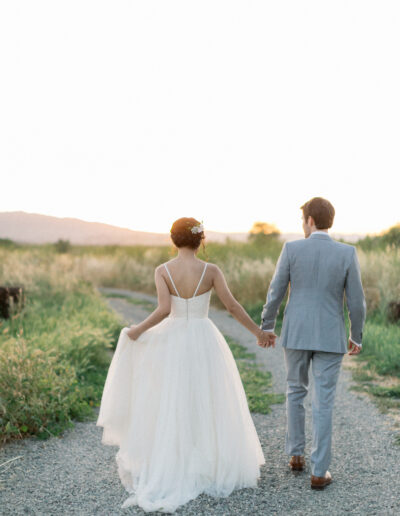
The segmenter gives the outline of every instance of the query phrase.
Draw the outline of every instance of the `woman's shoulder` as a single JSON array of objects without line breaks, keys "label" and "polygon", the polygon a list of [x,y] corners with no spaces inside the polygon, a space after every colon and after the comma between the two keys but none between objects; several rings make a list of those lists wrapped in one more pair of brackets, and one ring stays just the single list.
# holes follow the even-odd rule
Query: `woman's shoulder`
[{"label": "woman's shoulder", "polygon": [[167,263],[168,265],[170,261],[169,261],[162,263],[155,267],[155,273],[158,274],[165,272],[165,266]]},{"label": "woman's shoulder", "polygon": [[160,264],[155,268],[155,272],[156,274],[160,274],[164,276],[167,276],[167,272],[176,270],[172,266],[170,269],[170,266],[174,264],[176,260],[176,258],[173,258],[169,260]]},{"label": "woman's shoulder", "polygon": [[221,270],[219,268],[216,264],[210,262],[206,262],[202,260],[199,260],[203,262],[201,263],[207,264],[207,269],[205,270],[210,271],[216,273]]},{"label": "woman's shoulder", "polygon": [[167,260],[167,261],[160,264],[156,267],[156,271],[158,269],[163,269],[167,264],[167,266],[176,261],[176,258],[171,258],[173,259]]}]

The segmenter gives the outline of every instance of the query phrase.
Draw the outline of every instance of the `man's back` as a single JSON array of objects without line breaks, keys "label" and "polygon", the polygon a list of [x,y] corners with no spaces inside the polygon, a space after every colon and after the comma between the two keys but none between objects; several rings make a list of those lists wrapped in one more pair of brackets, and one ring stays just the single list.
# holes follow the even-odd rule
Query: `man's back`
[{"label": "man's back", "polygon": [[272,280],[262,315],[264,329],[270,329],[289,283],[290,293],[285,312],[281,336],[282,345],[290,349],[302,349],[346,353],[347,349],[347,342],[344,319],[343,302],[345,292],[352,325],[352,339],[356,342],[361,342],[363,324],[365,317],[365,301],[361,283],[360,273],[355,247],[334,241],[327,233],[316,233],[306,239],[286,243],[282,251],[273,280]]}]

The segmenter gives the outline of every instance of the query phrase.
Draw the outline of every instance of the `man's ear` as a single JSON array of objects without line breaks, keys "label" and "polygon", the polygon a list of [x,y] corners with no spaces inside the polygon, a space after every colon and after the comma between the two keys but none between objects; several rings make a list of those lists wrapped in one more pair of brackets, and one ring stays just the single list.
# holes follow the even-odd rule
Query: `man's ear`
[{"label": "man's ear", "polygon": [[311,227],[315,225],[315,222],[312,216],[309,216],[307,221],[307,225]]}]

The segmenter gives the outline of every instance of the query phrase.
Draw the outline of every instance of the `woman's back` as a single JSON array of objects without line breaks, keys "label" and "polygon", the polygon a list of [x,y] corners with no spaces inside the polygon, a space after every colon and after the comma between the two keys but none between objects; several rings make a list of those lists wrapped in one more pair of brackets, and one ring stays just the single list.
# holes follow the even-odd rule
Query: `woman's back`
[{"label": "woman's back", "polygon": [[197,259],[189,260],[184,260],[174,259],[163,264],[164,271],[162,275],[168,286],[170,294],[186,299],[190,299],[195,295],[201,295],[213,288],[213,271],[214,265]]}]

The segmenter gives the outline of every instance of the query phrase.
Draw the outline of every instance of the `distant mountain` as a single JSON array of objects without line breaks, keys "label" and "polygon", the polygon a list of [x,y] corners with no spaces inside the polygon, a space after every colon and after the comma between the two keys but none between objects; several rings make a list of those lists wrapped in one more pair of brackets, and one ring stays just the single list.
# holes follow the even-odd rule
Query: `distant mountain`
[{"label": "distant mountain", "polygon": [[[19,211],[17,212],[0,212],[0,238],[7,238],[20,243],[52,243],[60,239],[67,240],[76,245],[165,245],[170,243],[169,234],[137,231],[97,222],[89,222],[74,218],[62,218]],[[246,241],[248,233],[229,233],[206,231],[206,241],[225,242],[227,238],[237,241]],[[331,235],[335,238],[343,238],[349,241],[355,241],[363,235]],[[303,238],[302,234],[282,234],[282,240],[292,240]]]},{"label": "distant mountain", "polygon": [[101,223],[84,221],[73,218],[62,218],[19,211],[20,212],[6,212],[0,213],[0,238],[8,238],[16,242],[25,243],[34,243],[38,244],[55,242],[59,239],[68,240],[73,244],[80,245],[161,245],[169,242],[169,236],[164,234],[141,232]]}]

